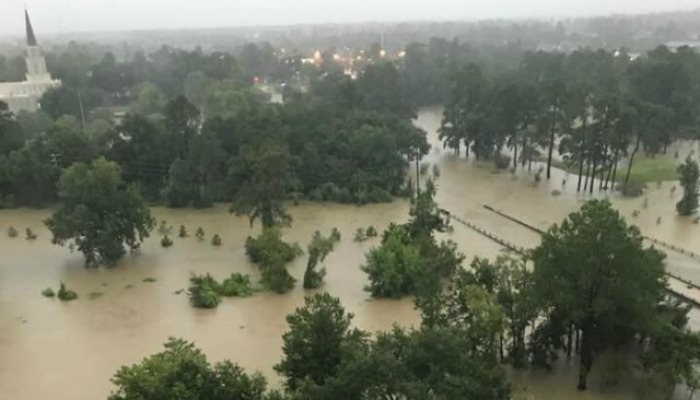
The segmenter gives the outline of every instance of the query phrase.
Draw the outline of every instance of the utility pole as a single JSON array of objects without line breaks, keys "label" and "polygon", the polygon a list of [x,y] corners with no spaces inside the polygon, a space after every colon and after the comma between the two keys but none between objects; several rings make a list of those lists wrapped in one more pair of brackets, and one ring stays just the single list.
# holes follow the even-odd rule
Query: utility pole
[{"label": "utility pole", "polygon": [[81,115],[81,127],[84,131],[85,127],[85,117],[83,105],[82,100],[81,92],[79,91],[78,90],[79,103]]}]

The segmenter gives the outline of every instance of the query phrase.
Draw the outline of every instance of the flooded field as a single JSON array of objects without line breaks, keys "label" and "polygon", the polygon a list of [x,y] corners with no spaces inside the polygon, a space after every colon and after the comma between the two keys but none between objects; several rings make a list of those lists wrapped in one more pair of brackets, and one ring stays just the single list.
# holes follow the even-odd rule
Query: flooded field
[{"label": "flooded field", "polygon": [[[230,359],[249,369],[262,371],[274,385],[280,382],[271,369],[281,356],[281,334],[287,329],[284,317],[302,303],[305,293],[299,286],[287,295],[260,294],[244,299],[225,299],[217,310],[198,310],[189,306],[186,295],[174,293],[186,288],[190,272],[209,273],[220,279],[236,271],[256,276],[256,268],[246,260],[243,245],[246,237],[256,233],[245,218],[233,217],[223,205],[210,210],[173,210],[155,207],[153,214],[175,226],[186,225],[191,233],[201,225],[208,237],[219,233],[224,243],[219,249],[193,238],[176,239],[173,248],[162,249],[156,236],[148,240],[139,252],[125,257],[116,268],[85,270],[81,255],[53,245],[42,222],[50,214],[49,210],[0,210],[0,400],[30,400],[42,398],[61,400],[106,398],[112,388],[109,379],[119,366],[136,362],[157,350],[170,335],[193,341],[213,360]],[[416,123],[427,131],[435,148],[426,161],[440,166],[437,201],[454,214],[521,246],[536,246],[538,235],[483,208],[487,204],[543,229],[577,209],[590,195],[575,194],[575,178],[555,169],[551,180],[534,185],[534,174],[496,172],[489,166],[481,166],[443,151],[435,132],[440,123],[440,109],[422,110]],[[365,253],[378,239],[359,244],[351,240],[357,227],[374,225],[378,230],[407,218],[408,202],[400,202],[362,207],[307,203],[291,208],[294,226],[284,231],[285,240],[298,242],[304,249],[315,229],[327,232],[337,226],[344,238],[328,259],[325,290],[340,298],[345,307],[355,314],[355,325],[366,330],[388,329],[395,323],[408,326],[420,323],[410,299],[398,301],[372,301],[363,290],[367,278],[359,269]],[[644,198],[624,199],[610,193],[611,201],[647,235],[689,249],[700,249],[700,226],[675,216],[674,206],[680,197],[680,189],[671,195],[672,182],[647,190],[648,206],[643,206]],[[534,372],[512,374],[518,398],[556,400],[627,400],[636,398],[633,382],[607,392],[593,385],[587,393],[575,391],[575,370],[564,365],[557,374]],[[458,224],[451,236],[469,259],[475,256],[494,257],[502,252],[499,245]],[[668,270],[700,283],[700,262],[674,256]],[[56,289],[60,281],[79,293],[81,299],[67,304],[40,296],[41,290],[50,286]],[[4,235],[10,224],[21,231],[30,226],[40,237],[32,242]],[[289,269],[298,280],[302,277],[307,258],[301,256]],[[103,296],[90,300],[89,293],[103,292]],[[558,197],[550,194],[556,189],[562,192]],[[631,217],[634,210],[640,210],[638,218]],[[147,278],[154,278],[156,282],[143,282]]]}]

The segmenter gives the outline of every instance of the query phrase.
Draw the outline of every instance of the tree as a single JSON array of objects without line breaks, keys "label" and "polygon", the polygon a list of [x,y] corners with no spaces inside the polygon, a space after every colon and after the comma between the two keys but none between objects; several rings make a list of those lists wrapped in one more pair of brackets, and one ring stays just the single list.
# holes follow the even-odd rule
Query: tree
[{"label": "tree", "polygon": [[697,162],[689,157],[687,157],[685,163],[678,166],[678,173],[680,177],[680,183],[684,191],[682,199],[676,204],[677,213],[682,216],[687,216],[692,214],[698,209],[698,181],[700,178],[700,169]]},{"label": "tree", "polygon": [[115,262],[125,253],[124,244],[131,249],[137,249],[141,242],[148,236],[154,225],[154,220],[136,187],[132,185],[124,186],[118,165],[101,158],[91,164],[77,163],[65,170],[59,181],[59,206],[46,223],[53,236],[52,242],[61,245],[69,244],[70,249],[77,248],[85,257],[87,266],[93,267]]},{"label": "tree", "polygon": [[199,133],[201,126],[201,114],[199,110],[183,96],[179,96],[166,104],[165,111],[165,123],[166,131],[172,141],[170,145],[173,146],[177,155],[184,158],[187,154],[191,140]]},{"label": "tree", "polygon": [[374,376],[375,381],[368,391],[377,395],[369,398],[392,399],[400,398],[413,399],[470,399],[503,400],[510,398],[510,389],[494,352],[482,350],[473,340],[469,327],[462,329],[458,327],[437,327],[430,329],[424,328],[407,332],[397,327],[389,333],[380,333],[370,351],[371,357],[376,358],[374,366],[379,370]]},{"label": "tree", "polygon": [[195,399],[222,400],[238,399],[265,400],[266,380],[261,374],[248,375],[241,367],[228,361],[224,361],[211,365],[204,354],[192,343],[179,339],[171,338],[164,344],[165,350],[146,358],[139,364],[121,367],[111,380],[117,389],[109,396],[109,400],[126,400]]},{"label": "tree", "polygon": [[295,280],[289,273],[285,266],[303,253],[296,243],[291,245],[283,241],[280,230],[273,227],[273,228],[264,228],[257,238],[248,237],[245,244],[246,253],[253,262],[259,264],[261,271],[261,281],[271,290],[278,293],[285,293],[294,287]]},{"label": "tree", "polygon": [[304,276],[303,285],[304,289],[313,289],[321,287],[326,271],[324,266],[320,270],[316,270],[319,263],[323,263],[330,252],[333,251],[334,246],[339,239],[331,235],[327,237],[322,236],[318,230],[313,235],[311,243],[307,246],[308,260],[306,270]]},{"label": "tree", "polygon": [[[59,87],[50,89],[44,93],[39,101],[42,110],[49,114],[54,120],[63,115],[71,115],[77,118],[81,118],[83,114],[87,114],[91,108],[91,97],[77,89],[65,85]],[[82,110],[81,107],[81,100],[82,102]]]},{"label": "tree", "polygon": [[593,200],[583,205],[579,212],[573,213],[558,226],[554,225],[543,235],[542,244],[531,253],[534,263],[534,288],[540,308],[548,311],[548,319],[555,318],[563,323],[563,333],[570,326],[581,332],[579,390],[586,390],[586,378],[593,364],[596,354],[614,343],[630,340],[636,333],[646,331],[659,303],[663,298],[666,285],[664,274],[663,254],[652,248],[644,249],[642,236],[636,227],[627,225],[623,217],[606,201]]},{"label": "tree", "polygon": [[288,226],[292,220],[291,216],[284,210],[284,204],[291,182],[291,177],[289,171],[289,151],[275,142],[267,142],[256,149],[244,147],[229,171],[235,191],[233,202],[230,211],[238,215],[248,215],[251,226],[258,218],[265,229],[277,226]]},{"label": "tree", "polygon": [[405,228],[400,226],[392,225],[384,234],[381,246],[371,249],[366,257],[367,261],[361,268],[368,276],[370,284],[366,289],[375,297],[384,297],[397,298],[415,293],[419,271],[423,266],[423,260],[418,246],[412,243]]},{"label": "tree", "polygon": [[276,371],[285,377],[287,390],[295,391],[306,379],[318,385],[323,385],[328,379],[336,374],[343,358],[347,344],[361,342],[365,339],[365,333],[349,328],[353,315],[345,312],[338,299],[333,297],[326,293],[322,293],[306,298],[304,307],[300,308],[286,318],[290,328],[283,336],[283,360],[274,367]]},{"label": "tree", "polygon": [[0,155],[10,154],[10,151],[19,149],[24,144],[23,130],[19,124],[15,120],[6,103],[0,101]]}]

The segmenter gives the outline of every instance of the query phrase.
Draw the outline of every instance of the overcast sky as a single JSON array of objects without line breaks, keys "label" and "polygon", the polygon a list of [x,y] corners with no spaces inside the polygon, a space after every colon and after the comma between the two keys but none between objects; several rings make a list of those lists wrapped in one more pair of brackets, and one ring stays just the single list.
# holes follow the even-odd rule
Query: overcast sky
[{"label": "overcast sky", "polygon": [[0,35],[23,35],[23,6],[27,4],[37,34],[55,32],[93,31],[195,27],[220,27],[309,23],[381,21],[467,19],[578,16],[584,16],[615,13],[633,13],[685,9],[700,7],[700,0],[0,0]]}]

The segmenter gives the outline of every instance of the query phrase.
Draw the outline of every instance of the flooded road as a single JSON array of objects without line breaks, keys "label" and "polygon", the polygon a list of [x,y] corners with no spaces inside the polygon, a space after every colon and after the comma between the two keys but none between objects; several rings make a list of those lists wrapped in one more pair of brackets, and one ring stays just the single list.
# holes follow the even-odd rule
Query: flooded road
[{"label": "flooded road", "polygon": [[[175,238],[174,247],[162,249],[157,235],[148,240],[138,253],[126,256],[115,268],[86,270],[81,255],[50,244],[49,234],[41,222],[51,214],[49,210],[0,210],[0,400],[69,399],[105,399],[112,388],[109,378],[121,365],[134,363],[159,350],[170,335],[193,341],[213,360],[231,359],[250,371],[259,370],[275,385],[280,382],[271,367],[281,359],[281,337],[286,329],[285,316],[302,304],[305,291],[299,286],[286,295],[264,293],[243,299],[225,299],[217,310],[198,310],[189,306],[186,294],[174,294],[178,289],[186,289],[190,273],[210,273],[221,280],[233,272],[250,273],[257,281],[257,270],[244,256],[244,238],[258,232],[250,228],[247,219],[229,215],[224,205],[210,210],[173,210],[155,207],[154,215],[174,226],[185,225],[192,234],[200,225],[206,231],[207,241]],[[534,184],[534,174],[495,172],[490,166],[478,165],[443,151],[435,133],[440,121],[440,109],[422,110],[416,123],[427,131],[436,149],[425,160],[440,167],[437,200],[443,208],[510,241],[529,247],[537,245],[538,235],[482,208],[485,203],[544,229],[578,208],[589,196],[576,194],[572,176],[566,188],[561,188],[565,173],[554,169],[552,180]],[[326,233],[337,226],[344,238],[328,258],[325,290],[340,298],[344,306],[355,315],[354,324],[370,331],[389,329],[394,323],[413,327],[420,322],[411,300],[371,300],[363,289],[367,278],[360,270],[366,251],[378,242],[378,238],[361,244],[351,241],[356,228],[374,225],[378,230],[407,218],[408,202],[401,201],[362,207],[305,203],[290,209],[294,219],[293,227],[284,231],[285,240],[298,242],[305,249],[315,229]],[[688,249],[700,249],[699,226],[675,216],[674,205],[681,193],[670,196],[671,183],[648,190],[648,208],[642,208],[643,198],[623,199],[611,194],[611,200],[630,221],[633,209],[642,211],[634,220],[645,234]],[[564,367],[555,375],[537,372],[512,374],[518,399],[629,400],[636,398],[633,381],[614,390],[602,390],[593,383],[587,393],[576,392],[574,368]],[[494,257],[503,251],[497,244],[457,224],[451,238],[457,242],[469,261],[473,256]],[[77,301],[66,303],[42,297],[40,292],[49,286],[56,290],[61,281],[81,295]],[[21,232],[29,226],[40,236],[32,242],[20,238],[10,239],[4,234],[11,224]],[[700,282],[700,263],[683,261],[677,270]],[[303,255],[290,266],[290,272],[300,281],[307,261]],[[216,248],[208,243],[213,233],[222,236],[223,246]],[[99,298],[88,299],[92,292],[103,292]],[[550,194],[555,189],[563,192],[558,197]],[[154,278],[156,282],[143,282],[147,278]]]}]

